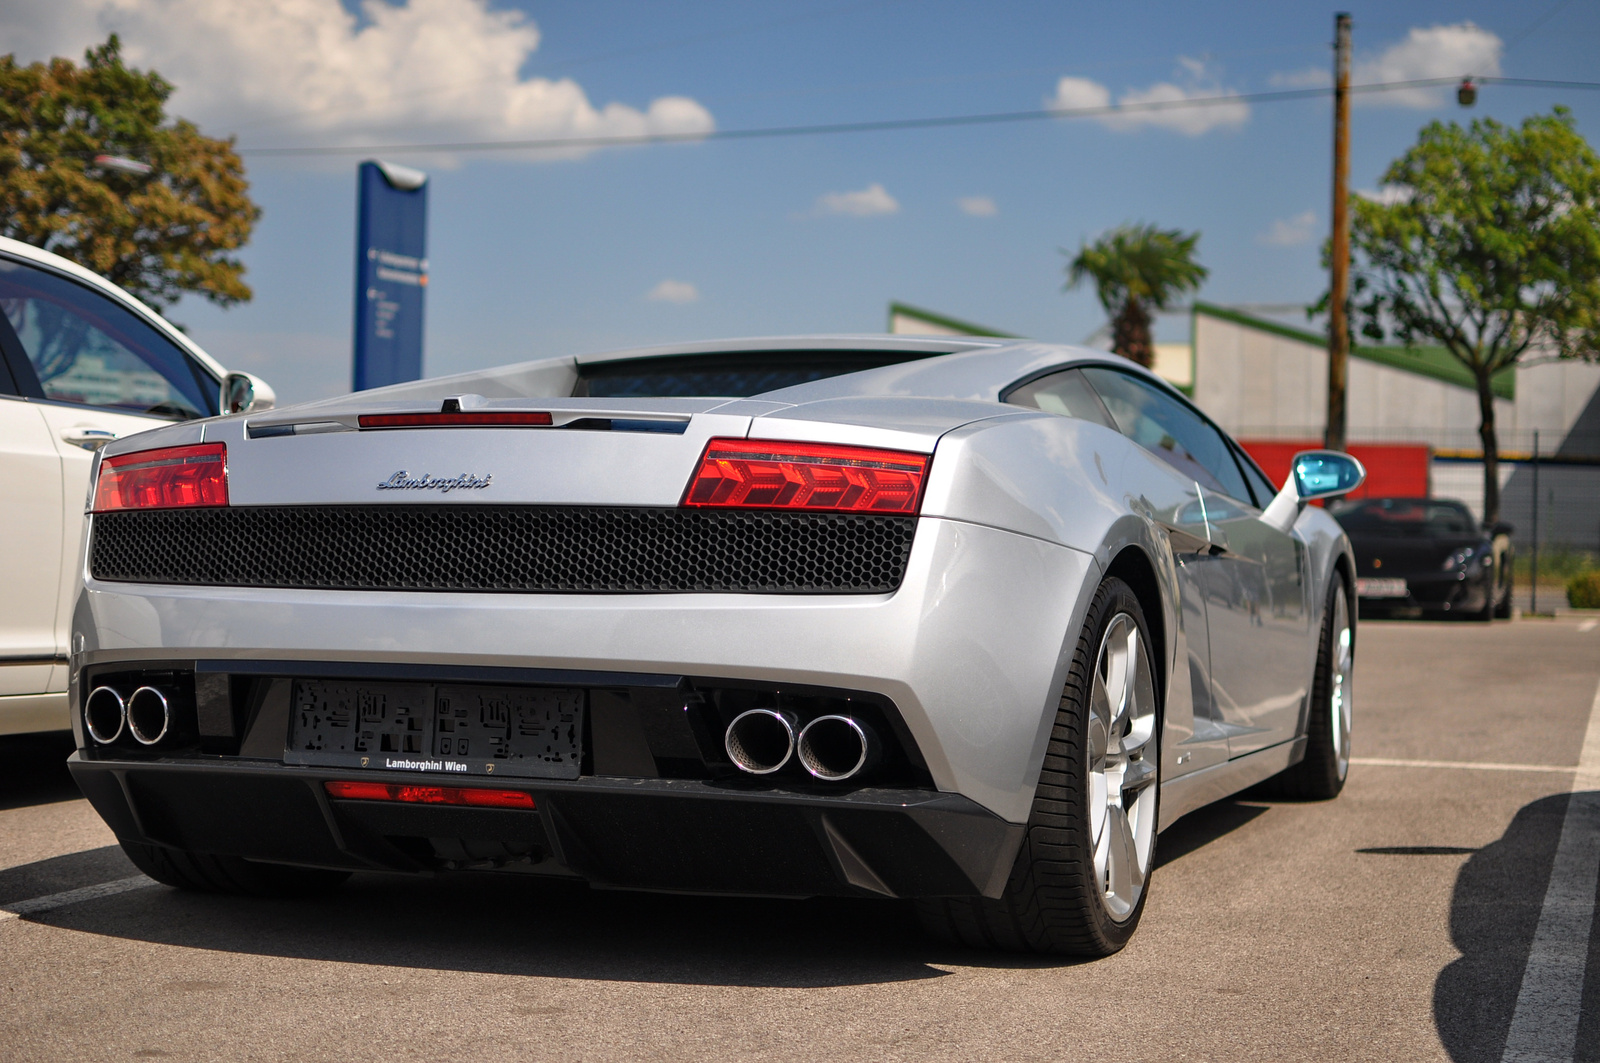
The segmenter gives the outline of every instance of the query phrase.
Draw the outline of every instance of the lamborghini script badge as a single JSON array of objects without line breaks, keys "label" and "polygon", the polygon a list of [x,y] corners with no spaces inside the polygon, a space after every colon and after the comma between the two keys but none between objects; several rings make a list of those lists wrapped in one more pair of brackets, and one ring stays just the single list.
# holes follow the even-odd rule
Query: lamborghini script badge
[{"label": "lamborghini script badge", "polygon": [[379,490],[435,490],[445,493],[460,489],[484,489],[492,484],[492,473],[481,476],[465,473],[456,476],[437,478],[425,473],[419,476],[414,476],[403,470],[395,473],[385,481],[376,484]]}]

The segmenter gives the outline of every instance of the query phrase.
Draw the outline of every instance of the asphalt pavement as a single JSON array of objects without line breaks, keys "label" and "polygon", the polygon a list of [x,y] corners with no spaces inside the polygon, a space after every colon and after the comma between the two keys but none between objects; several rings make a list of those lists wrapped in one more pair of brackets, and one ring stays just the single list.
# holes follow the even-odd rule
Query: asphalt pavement
[{"label": "asphalt pavement", "polygon": [[1591,927],[1595,877],[1582,878],[1584,832],[1571,793],[1586,738],[1600,749],[1600,624],[1591,615],[1494,623],[1365,622],[1359,627],[1355,766],[1339,800],[1301,804],[1237,798],[1190,815],[1162,835],[1144,923],[1129,948],[1108,960],[1077,962],[971,951],[923,939],[909,913],[891,902],[744,900],[622,894],[508,877],[356,877],[340,894],[314,901],[267,901],[183,894],[142,880],[58,764],[71,745],[39,737],[0,741],[0,1060],[822,1060],[1503,1060],[1514,1013],[1524,1034],[1574,1045],[1551,1058],[1600,1061],[1600,925],[1586,941],[1571,927]]}]

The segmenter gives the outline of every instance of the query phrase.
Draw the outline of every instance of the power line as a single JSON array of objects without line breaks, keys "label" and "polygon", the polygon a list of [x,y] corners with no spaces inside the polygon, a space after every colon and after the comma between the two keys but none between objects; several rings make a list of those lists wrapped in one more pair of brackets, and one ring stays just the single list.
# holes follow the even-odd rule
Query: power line
[{"label": "power line", "polygon": [[[746,140],[1005,124],[1029,121],[1138,114],[1253,103],[1279,102],[1332,96],[1332,86],[1137,102],[1075,108],[1052,108],[980,114],[687,132],[416,144],[339,145],[237,148],[241,156],[268,157],[301,157],[355,155],[383,152],[400,153],[445,153],[552,150],[692,142]],[[1350,86],[1351,93],[1371,93],[1455,85],[1460,77],[1438,77]],[[1600,90],[1600,83],[1499,77],[1475,78],[1480,85],[1501,84],[1509,86],[1588,90]]]}]

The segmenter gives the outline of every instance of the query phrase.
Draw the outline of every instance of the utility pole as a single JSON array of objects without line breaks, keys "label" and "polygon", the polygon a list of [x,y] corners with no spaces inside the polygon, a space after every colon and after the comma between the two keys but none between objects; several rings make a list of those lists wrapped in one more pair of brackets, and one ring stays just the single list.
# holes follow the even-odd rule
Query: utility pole
[{"label": "utility pole", "polygon": [[1349,295],[1350,242],[1348,208],[1349,98],[1351,19],[1348,13],[1336,14],[1332,226],[1330,265],[1327,412],[1324,444],[1329,450],[1346,450],[1346,408],[1349,332],[1346,309]]}]

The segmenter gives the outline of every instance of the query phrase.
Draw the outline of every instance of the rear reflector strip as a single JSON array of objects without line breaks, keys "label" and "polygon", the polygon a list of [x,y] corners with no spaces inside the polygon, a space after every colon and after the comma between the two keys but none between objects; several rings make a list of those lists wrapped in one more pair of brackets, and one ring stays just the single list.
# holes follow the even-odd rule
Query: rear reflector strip
[{"label": "rear reflector strip", "polygon": [[361,429],[379,429],[445,427],[509,427],[552,426],[552,415],[547,412],[516,412],[472,411],[468,412],[437,412],[406,414],[385,414],[361,415],[358,420]]},{"label": "rear reflector strip", "polygon": [[328,781],[323,785],[330,797],[344,799],[390,801],[413,803],[534,810],[537,806],[531,794],[519,791],[473,788],[442,787],[358,781]]},{"label": "rear reflector strip", "polygon": [[228,506],[226,444],[211,443],[142,451],[105,458],[101,464],[91,508],[93,512],[138,509],[161,509]]},{"label": "rear reflector strip", "polygon": [[918,511],[922,486],[929,461],[929,455],[842,445],[714,438],[708,445],[697,472],[684,494],[683,506],[789,509],[911,514]]}]

